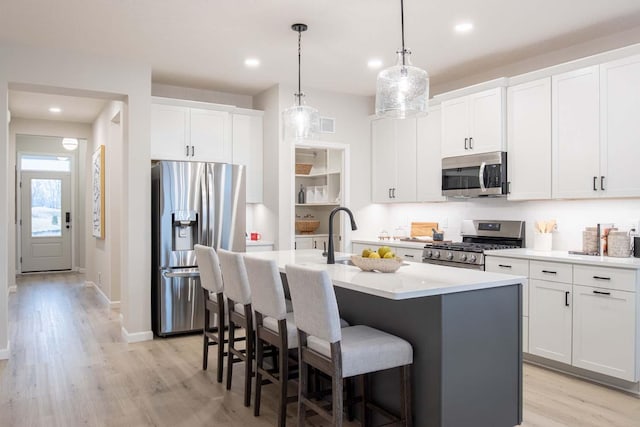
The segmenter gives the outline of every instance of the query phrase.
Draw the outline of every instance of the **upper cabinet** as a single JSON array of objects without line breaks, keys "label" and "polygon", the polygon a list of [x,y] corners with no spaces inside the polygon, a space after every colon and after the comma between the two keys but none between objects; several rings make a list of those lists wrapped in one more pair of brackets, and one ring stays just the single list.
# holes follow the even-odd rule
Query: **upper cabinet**
[{"label": "upper cabinet", "polygon": [[181,105],[172,105],[154,102],[151,107],[151,158],[157,160],[176,160],[218,162],[230,163],[232,159],[231,120],[229,112],[202,108],[193,108]]},{"label": "upper cabinet", "polygon": [[640,184],[637,171],[637,161],[640,157],[640,145],[638,141],[640,134],[640,56],[634,56],[620,60],[600,65],[600,170],[601,180],[600,195],[607,197],[640,197]]},{"label": "upper cabinet", "polygon": [[600,186],[599,107],[599,78],[598,65],[554,76],[552,80],[552,131],[553,197],[558,198],[588,198],[597,197]]},{"label": "upper cabinet", "polygon": [[371,124],[372,146],[372,202],[377,203],[391,203],[416,202],[416,173],[417,163],[416,158],[417,126],[415,117],[407,119],[374,119]]},{"label": "upper cabinet", "polygon": [[417,185],[417,202],[440,201],[446,200],[442,195],[441,150],[441,106],[429,107],[429,114],[425,117],[421,117],[417,119],[417,145],[416,149],[417,167],[416,173]]},{"label": "upper cabinet", "polygon": [[234,112],[232,120],[233,150],[232,160],[234,164],[241,164],[246,165],[247,189],[246,199],[247,203],[261,203],[263,200],[263,113],[257,111],[243,110],[240,112]]},{"label": "upper cabinet", "polygon": [[551,199],[552,176],[551,167],[551,77],[510,87],[507,92],[508,100],[508,149],[507,174],[509,182],[509,200],[524,200]]},{"label": "upper cabinet", "polygon": [[636,176],[636,159],[640,157],[640,146],[634,142],[640,131],[640,61],[640,55],[582,69],[553,77],[553,195],[557,198],[636,197],[640,196],[640,184]]},{"label": "upper cabinet", "polygon": [[442,102],[441,120],[442,124],[442,157],[458,156],[468,154],[501,151],[505,149],[505,142],[506,90],[502,86],[473,94],[448,100]]}]

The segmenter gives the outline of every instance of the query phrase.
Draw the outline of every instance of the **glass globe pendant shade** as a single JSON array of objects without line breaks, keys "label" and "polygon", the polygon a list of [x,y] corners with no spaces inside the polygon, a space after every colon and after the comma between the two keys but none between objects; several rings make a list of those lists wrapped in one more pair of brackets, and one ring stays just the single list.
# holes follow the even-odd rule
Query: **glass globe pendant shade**
[{"label": "glass globe pendant shade", "polygon": [[62,143],[63,146],[66,150],[71,151],[77,149],[78,145],[78,139],[74,138],[63,138]]},{"label": "glass globe pendant shade", "polygon": [[286,138],[295,139],[317,139],[319,134],[320,120],[318,110],[310,106],[299,104],[301,105],[295,105],[283,111],[284,134]]},{"label": "glass globe pendant shade", "polygon": [[376,115],[381,117],[398,118],[402,119],[409,117],[428,114],[427,107],[429,96],[429,78],[427,72],[410,64],[410,51],[405,51],[403,56],[403,51],[399,51],[397,64],[381,71],[377,77],[376,100]]}]

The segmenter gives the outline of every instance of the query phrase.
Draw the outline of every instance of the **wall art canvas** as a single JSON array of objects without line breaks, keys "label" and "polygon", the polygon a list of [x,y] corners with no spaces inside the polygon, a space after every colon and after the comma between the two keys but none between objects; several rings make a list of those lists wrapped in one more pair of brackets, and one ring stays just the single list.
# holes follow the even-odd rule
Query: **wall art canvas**
[{"label": "wall art canvas", "polygon": [[93,154],[92,159],[92,166],[91,170],[92,176],[92,233],[94,237],[101,239],[105,239],[105,227],[104,223],[105,219],[105,145],[100,145]]}]

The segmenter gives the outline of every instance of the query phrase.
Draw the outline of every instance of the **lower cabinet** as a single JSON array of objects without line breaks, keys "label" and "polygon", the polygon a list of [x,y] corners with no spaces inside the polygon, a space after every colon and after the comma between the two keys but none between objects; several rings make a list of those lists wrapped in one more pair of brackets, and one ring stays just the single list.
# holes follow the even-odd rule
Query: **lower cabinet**
[{"label": "lower cabinet", "polygon": [[296,237],[294,243],[294,249],[296,250],[309,249],[313,249],[313,238],[311,237]]},{"label": "lower cabinet", "polygon": [[523,318],[523,352],[631,382],[637,382],[640,378],[640,354],[638,347],[640,336],[640,322],[638,318],[639,299],[637,294],[640,279],[638,270],[533,260],[513,259],[504,257],[486,256],[486,270],[523,275],[527,274],[523,264],[528,265],[529,291],[528,318]]},{"label": "lower cabinet", "polygon": [[364,249],[378,250],[382,246],[389,246],[395,252],[396,256],[404,259],[408,261],[417,262],[422,262],[422,256],[423,250],[418,248],[411,248],[396,246],[393,245],[393,242],[380,242],[379,244],[375,245],[363,243],[352,243],[352,253],[360,255]]},{"label": "lower cabinet", "polygon": [[529,353],[565,363],[571,364],[572,358],[571,338],[572,334],[572,311],[571,302],[572,284],[546,281],[534,279],[530,279],[529,286],[530,295],[529,318]]},{"label": "lower cabinet", "polygon": [[[328,235],[316,235],[312,236],[296,237],[295,240],[295,250],[304,249],[320,249],[324,251],[328,250]],[[338,251],[340,250],[340,244],[341,240],[340,236],[334,236],[334,244],[336,245],[335,250]]]},{"label": "lower cabinet", "polygon": [[582,368],[634,382],[636,378],[635,356],[636,352],[635,346],[636,322],[635,314],[636,294],[632,292],[619,291],[593,287],[574,285],[573,310],[574,325],[573,330],[573,365]]}]

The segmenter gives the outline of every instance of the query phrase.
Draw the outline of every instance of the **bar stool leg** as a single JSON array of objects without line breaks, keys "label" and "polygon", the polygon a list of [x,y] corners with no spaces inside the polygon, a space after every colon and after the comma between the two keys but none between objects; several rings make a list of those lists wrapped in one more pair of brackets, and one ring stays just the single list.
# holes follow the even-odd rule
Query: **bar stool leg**
[{"label": "bar stool leg", "polygon": [[[288,384],[288,351],[286,347],[281,345],[279,349],[279,370],[280,390],[278,415],[280,427],[286,427],[287,394]],[[284,334],[287,333],[285,329]]]},{"label": "bar stool leg", "polygon": [[225,330],[224,307],[224,300],[221,292],[218,295],[218,311],[217,315],[218,319],[218,344],[217,354],[218,358],[217,363],[217,382],[221,384],[223,379],[224,359],[224,340]]},{"label": "bar stool leg", "polygon": [[361,391],[362,399],[362,425],[366,427],[370,426],[371,424],[370,416],[369,415],[370,413],[367,406],[369,399],[369,381],[368,374],[364,374],[360,376]]},{"label": "bar stool leg", "polygon": [[227,376],[226,389],[231,390],[233,367],[233,360],[234,356],[232,350],[235,346],[235,324],[231,319],[229,322],[228,345],[227,372]]},{"label": "bar stool leg", "polygon": [[253,373],[254,347],[255,337],[252,325],[253,320],[252,317],[251,309],[245,306],[245,316],[247,324],[245,329],[246,333],[246,347],[245,370],[245,379],[244,402],[244,407],[249,407],[251,399],[251,388]]},{"label": "bar stool leg", "polygon": [[410,375],[411,365],[406,365],[401,367],[400,366],[401,372],[400,378],[401,386],[401,411],[405,427],[412,427],[412,418],[411,395],[411,379]]},{"label": "bar stool leg", "polygon": [[262,377],[263,361],[264,344],[262,340],[256,337],[256,384],[255,388],[254,409],[254,415],[259,416],[260,411],[261,399]]},{"label": "bar stool leg", "polygon": [[[203,360],[202,369],[207,371],[208,363],[208,357],[209,339],[207,335],[207,332],[209,328],[210,320],[210,314],[209,309],[205,308],[204,316],[203,335]],[[205,300],[207,300],[208,296],[208,291],[204,288]]]}]

